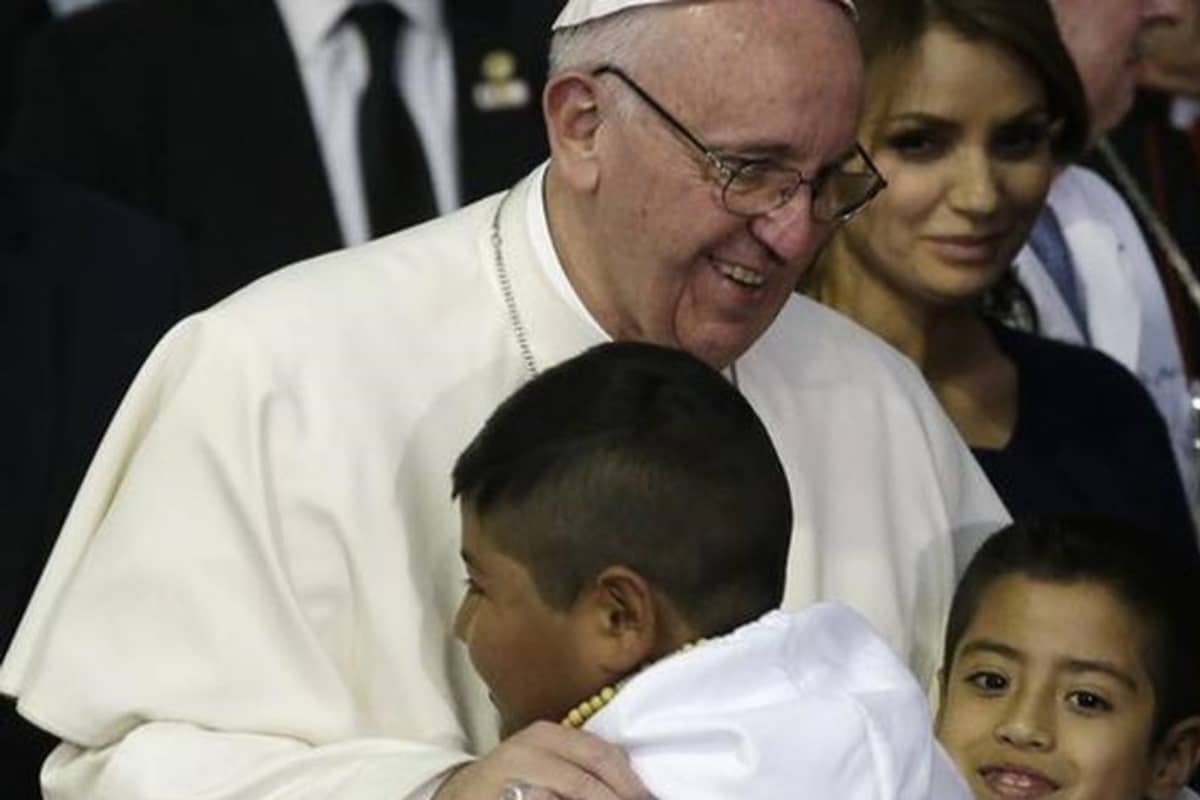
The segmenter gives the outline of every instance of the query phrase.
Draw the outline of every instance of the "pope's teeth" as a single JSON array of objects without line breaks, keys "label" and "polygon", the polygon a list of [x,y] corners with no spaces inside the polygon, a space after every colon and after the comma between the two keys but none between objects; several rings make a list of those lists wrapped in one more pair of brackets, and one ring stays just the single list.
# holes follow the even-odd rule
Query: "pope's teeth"
[{"label": "pope's teeth", "polygon": [[735,265],[721,263],[718,265],[721,273],[725,276],[739,283],[752,287],[757,287],[765,284],[765,276],[757,272]]}]

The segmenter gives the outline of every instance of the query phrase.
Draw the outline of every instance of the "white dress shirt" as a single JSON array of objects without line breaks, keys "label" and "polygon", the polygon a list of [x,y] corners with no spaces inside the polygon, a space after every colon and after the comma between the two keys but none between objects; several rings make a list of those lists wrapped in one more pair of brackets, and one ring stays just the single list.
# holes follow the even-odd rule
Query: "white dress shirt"
[{"label": "white dress shirt", "polygon": [[[357,138],[357,106],[370,74],[365,43],[357,29],[342,19],[354,0],[275,0],[296,57],[344,241],[349,246],[370,239],[369,217],[362,183]],[[397,83],[423,144],[439,211],[443,213],[460,205],[452,43],[438,0],[388,0],[407,17],[397,50]]]},{"label": "white dress shirt", "polygon": [[1170,108],[1169,117],[1172,126],[1177,129],[1186,131],[1200,121],[1200,98],[1183,95],[1175,95],[1172,99]]},{"label": "white dress shirt", "polygon": [[73,13],[98,4],[101,0],[47,0],[47,4],[53,15],[59,17],[66,16]]}]

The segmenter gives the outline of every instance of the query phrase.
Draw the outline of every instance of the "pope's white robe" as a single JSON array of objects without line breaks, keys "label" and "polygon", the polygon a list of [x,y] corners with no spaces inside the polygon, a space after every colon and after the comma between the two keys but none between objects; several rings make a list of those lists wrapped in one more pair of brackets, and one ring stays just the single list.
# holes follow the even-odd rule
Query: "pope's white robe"
[{"label": "pope's white robe", "polygon": [[841,800],[971,800],[970,790],[934,737],[926,696],[907,669],[861,617],[840,604],[822,603],[796,613],[772,612],[732,633],[660,661],[631,679],[586,725],[586,729],[622,747],[652,796],[660,800],[784,800],[794,798]]},{"label": "pope's white robe", "polygon": [[[52,797],[395,800],[427,787],[431,778],[495,743],[495,714],[450,627],[463,584],[457,511],[450,499],[450,465],[495,406],[529,376],[511,319],[515,309],[536,364],[550,366],[604,339],[596,326],[548,278],[562,267],[537,261],[530,234],[529,209],[544,219],[536,177],[517,186],[498,221],[509,291],[498,282],[491,230],[500,195],[406,232],[281,270],[169,331],[138,375],[99,449],[0,671],[0,690],[18,696],[21,714],[66,740],[42,773]],[[861,611],[926,681],[933,673],[957,562],[1007,514],[919,375],[903,357],[849,321],[806,299],[794,297],[765,336],[736,364],[740,386],[766,423],[791,482],[795,515],[785,605],[796,608],[820,599],[840,600]]]}]

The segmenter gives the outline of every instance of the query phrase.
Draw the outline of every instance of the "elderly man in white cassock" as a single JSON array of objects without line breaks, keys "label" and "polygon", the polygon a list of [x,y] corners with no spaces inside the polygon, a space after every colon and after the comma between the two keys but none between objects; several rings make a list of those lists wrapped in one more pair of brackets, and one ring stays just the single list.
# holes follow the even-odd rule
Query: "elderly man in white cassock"
[{"label": "elderly man in white cassock", "polygon": [[933,673],[957,560],[1007,515],[918,374],[901,356],[853,324],[791,291],[832,228],[870,199],[883,183],[854,143],[862,76],[850,0],[570,0],[555,25],[552,74],[542,97],[552,158],[515,187],[450,215],[364,246],[285,268],[173,328],[143,367],[97,453],[0,673],[0,689],[17,697],[21,714],[63,740],[42,770],[43,789],[54,798],[291,798],[491,800],[527,784],[576,800],[641,797],[643,790],[618,747],[585,732],[538,723],[497,745],[495,712],[450,627],[462,587],[457,510],[450,498],[450,464],[498,402],[536,372],[608,339],[642,340],[684,348],[723,372],[750,400],[772,436],[791,484],[795,520],[784,605],[796,609],[821,598],[845,602],[863,613],[924,681]]}]

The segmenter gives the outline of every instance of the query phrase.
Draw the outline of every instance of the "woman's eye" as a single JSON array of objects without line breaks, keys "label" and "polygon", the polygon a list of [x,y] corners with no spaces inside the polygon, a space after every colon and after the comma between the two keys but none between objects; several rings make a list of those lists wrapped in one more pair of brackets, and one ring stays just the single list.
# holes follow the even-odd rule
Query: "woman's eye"
[{"label": "woman's eye", "polygon": [[1027,157],[1039,152],[1043,144],[1048,142],[1049,136],[1049,128],[1044,125],[1030,123],[1009,125],[998,130],[993,137],[992,145],[995,152],[999,157],[1014,159]]},{"label": "woman's eye", "polygon": [[1008,687],[1008,679],[999,673],[988,671],[980,671],[970,674],[967,678],[967,682],[976,688],[982,691],[992,693],[1001,691]]},{"label": "woman's eye", "polygon": [[920,130],[911,130],[892,134],[886,138],[885,145],[903,157],[910,159],[934,159],[944,152],[946,145],[945,138],[932,131]]},{"label": "woman's eye", "polygon": [[1112,704],[1097,693],[1084,690],[1077,690],[1068,694],[1068,702],[1075,707],[1082,710],[1092,712],[1100,712],[1112,710]]}]

